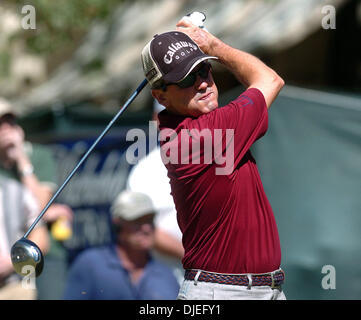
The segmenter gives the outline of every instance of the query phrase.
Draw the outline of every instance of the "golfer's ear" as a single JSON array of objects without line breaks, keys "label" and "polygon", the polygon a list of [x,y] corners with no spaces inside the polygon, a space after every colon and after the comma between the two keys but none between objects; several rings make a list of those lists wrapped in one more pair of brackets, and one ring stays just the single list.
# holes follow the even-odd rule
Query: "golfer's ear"
[{"label": "golfer's ear", "polygon": [[159,89],[155,89],[151,90],[152,97],[154,98],[162,105],[166,107],[167,107],[168,102],[167,97],[164,93],[164,91]]}]

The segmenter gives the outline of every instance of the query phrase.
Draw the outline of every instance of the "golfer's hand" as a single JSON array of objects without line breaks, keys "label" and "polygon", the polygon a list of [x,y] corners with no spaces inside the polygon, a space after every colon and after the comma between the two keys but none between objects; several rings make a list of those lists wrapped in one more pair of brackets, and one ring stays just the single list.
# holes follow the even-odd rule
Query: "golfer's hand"
[{"label": "golfer's hand", "polygon": [[178,31],[186,33],[187,35],[193,39],[204,53],[211,55],[213,55],[212,51],[213,51],[214,44],[217,38],[213,36],[213,35],[201,28],[191,23],[189,20],[185,19],[181,19],[176,25]]}]

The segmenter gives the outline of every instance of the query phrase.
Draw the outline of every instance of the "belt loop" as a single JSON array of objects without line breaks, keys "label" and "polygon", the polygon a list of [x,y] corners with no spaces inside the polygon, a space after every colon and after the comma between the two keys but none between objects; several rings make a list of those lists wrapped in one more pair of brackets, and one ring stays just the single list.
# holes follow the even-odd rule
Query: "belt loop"
[{"label": "belt loop", "polygon": [[195,275],[194,282],[195,287],[196,286],[198,281],[198,279],[201,273],[201,270],[197,270],[197,274]]},{"label": "belt loop", "polygon": [[247,274],[248,282],[248,284],[247,289],[250,290],[252,285],[252,275],[251,274]]}]

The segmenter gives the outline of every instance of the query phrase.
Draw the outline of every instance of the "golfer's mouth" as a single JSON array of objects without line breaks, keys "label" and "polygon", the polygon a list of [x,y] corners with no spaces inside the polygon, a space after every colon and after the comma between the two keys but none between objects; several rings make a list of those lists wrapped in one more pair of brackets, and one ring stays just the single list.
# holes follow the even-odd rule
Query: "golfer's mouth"
[{"label": "golfer's mouth", "polygon": [[210,99],[213,93],[211,92],[208,93],[204,95],[199,98],[199,101],[202,101]]}]

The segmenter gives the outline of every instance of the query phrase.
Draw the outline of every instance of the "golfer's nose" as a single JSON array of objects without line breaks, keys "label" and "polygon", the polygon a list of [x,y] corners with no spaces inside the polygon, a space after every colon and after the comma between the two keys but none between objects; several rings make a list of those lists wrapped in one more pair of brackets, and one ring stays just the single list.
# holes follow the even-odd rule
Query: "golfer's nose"
[{"label": "golfer's nose", "polygon": [[201,77],[198,75],[197,74],[196,86],[197,90],[201,91],[206,89],[209,85],[209,78],[205,79]]}]

